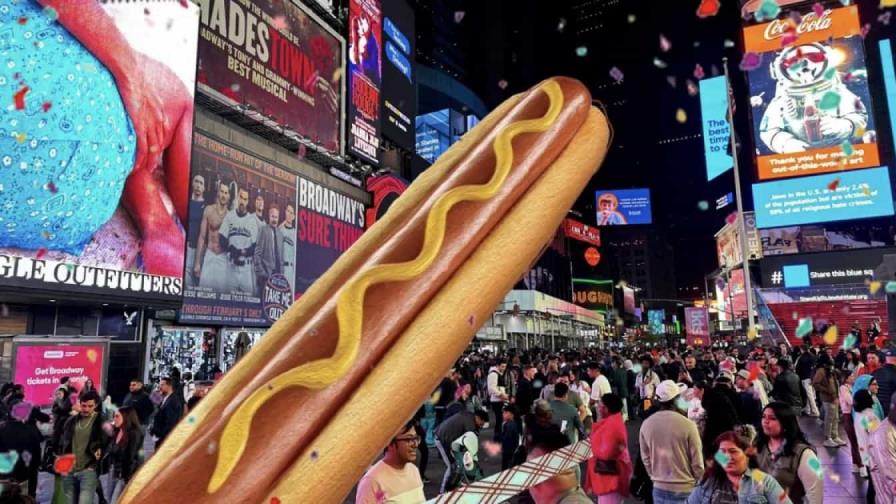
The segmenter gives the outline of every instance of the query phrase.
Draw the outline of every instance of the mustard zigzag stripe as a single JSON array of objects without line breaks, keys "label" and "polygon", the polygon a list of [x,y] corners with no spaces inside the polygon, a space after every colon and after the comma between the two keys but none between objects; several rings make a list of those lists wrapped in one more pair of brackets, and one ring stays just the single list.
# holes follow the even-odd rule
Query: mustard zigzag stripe
[{"label": "mustard zigzag stripe", "polygon": [[243,402],[222,431],[216,467],[208,486],[208,493],[214,493],[223,485],[235,468],[246,447],[252,420],[262,405],[275,394],[287,387],[297,386],[318,389],[331,384],[347,373],[357,357],[360,345],[363,315],[363,299],[368,288],[379,283],[409,280],[423,273],[434,261],[443,244],[447,225],[447,214],[452,207],[463,201],[479,201],[493,198],[506,179],[513,164],[512,139],[521,133],[546,131],[558,118],[563,102],[562,89],[555,80],[544,82],[542,89],[549,98],[549,109],[542,118],[515,122],[498,134],[494,142],[497,169],[487,184],[458,186],[439,198],[427,217],[424,241],[419,255],[411,261],[375,266],[353,278],[340,294],[337,303],[337,316],[340,334],[334,354],[328,358],[310,362],[280,374],[266,386],[257,390]]}]

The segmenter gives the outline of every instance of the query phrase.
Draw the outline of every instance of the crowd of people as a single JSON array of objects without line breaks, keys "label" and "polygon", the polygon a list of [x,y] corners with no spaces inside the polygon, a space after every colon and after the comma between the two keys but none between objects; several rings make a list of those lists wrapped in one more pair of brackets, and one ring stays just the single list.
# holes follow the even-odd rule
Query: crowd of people
[{"label": "crowd of people", "polygon": [[[484,477],[479,461],[481,449],[500,457],[502,471],[587,438],[591,441],[592,458],[529,489],[522,502],[575,504],[581,502],[620,503],[630,495],[648,503],[726,504],[731,503],[824,503],[824,471],[818,451],[849,450],[856,477],[867,481],[867,503],[896,503],[896,348],[864,344],[859,348],[742,346],[722,349],[663,349],[627,348],[550,353],[539,349],[501,352],[479,351],[464,354],[412,420],[397,433],[384,456],[361,480],[356,495],[356,503],[422,502],[431,446],[446,467],[438,486],[440,494]],[[825,439],[816,446],[810,443],[804,430],[808,422],[819,422]],[[630,453],[629,426],[637,433],[637,449]],[[490,439],[480,439],[487,424],[494,429]]]}]

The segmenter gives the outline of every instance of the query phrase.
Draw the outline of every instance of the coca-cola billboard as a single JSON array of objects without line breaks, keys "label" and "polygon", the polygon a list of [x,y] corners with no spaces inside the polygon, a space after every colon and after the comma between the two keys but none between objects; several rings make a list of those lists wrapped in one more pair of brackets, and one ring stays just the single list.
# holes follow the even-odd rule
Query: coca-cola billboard
[{"label": "coca-cola billboard", "polygon": [[880,166],[876,127],[873,115],[858,10],[856,5],[828,10],[816,4],[802,8],[798,16],[782,16],[767,23],[747,27],[744,32],[745,50],[741,68],[748,72],[751,110],[759,179],[773,179],[826,173]]}]

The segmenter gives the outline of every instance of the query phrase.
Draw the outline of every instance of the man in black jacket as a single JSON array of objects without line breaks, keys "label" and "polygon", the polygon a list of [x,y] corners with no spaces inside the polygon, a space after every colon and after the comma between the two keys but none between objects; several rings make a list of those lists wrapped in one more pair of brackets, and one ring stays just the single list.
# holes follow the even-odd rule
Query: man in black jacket
[{"label": "man in black jacket", "polygon": [[123,406],[128,406],[133,407],[140,423],[141,429],[144,434],[150,418],[155,408],[151,400],[145,390],[142,380],[138,378],[135,378],[130,381],[129,391],[123,402]]},{"label": "man in black jacket", "polygon": [[103,450],[107,440],[102,428],[103,419],[96,409],[101,402],[98,394],[94,391],[87,391],[80,396],[78,406],[79,414],[68,419],[63,428],[63,433],[60,445],[60,454],[73,454],[75,461],[70,473],[63,476],[63,491],[67,502],[78,502],[87,503],[92,502],[98,482],[97,468],[98,462],[102,458]]},{"label": "man in black jacket", "polygon": [[516,400],[515,399],[517,409],[520,418],[525,415],[531,412],[532,405],[537,398],[533,382],[537,372],[535,365],[530,363],[523,365],[521,375],[517,385]]},{"label": "man in black jacket", "polygon": [[780,369],[780,373],[775,380],[772,393],[773,398],[786,404],[790,405],[795,415],[798,417],[803,406],[802,401],[802,396],[800,392],[800,379],[791,369],[792,364],[789,357],[783,356],[776,361]]},{"label": "man in black jacket", "polygon": [[814,388],[812,384],[817,360],[816,352],[814,348],[803,347],[803,352],[798,359],[796,363],[796,372],[802,385],[806,398],[804,413],[810,416],[816,417],[820,416]]},{"label": "man in black jacket", "polygon": [[883,366],[873,372],[872,375],[877,382],[879,387],[878,395],[885,411],[889,411],[890,404],[886,404],[896,390],[896,348],[890,348],[884,350],[885,362]]},{"label": "man in black jacket", "polygon": [[440,493],[444,493],[454,465],[454,461],[450,444],[467,432],[473,432],[478,433],[483,426],[489,422],[489,413],[483,409],[473,413],[462,411],[448,418],[437,427],[435,433],[435,441],[437,449],[443,462],[446,466],[446,471],[441,482]]},{"label": "man in black jacket", "polygon": [[171,378],[163,377],[160,382],[159,390],[164,398],[155,417],[150,433],[157,438],[156,449],[158,449],[166,437],[173,429],[184,414],[184,404],[181,394],[175,393],[174,384]]}]

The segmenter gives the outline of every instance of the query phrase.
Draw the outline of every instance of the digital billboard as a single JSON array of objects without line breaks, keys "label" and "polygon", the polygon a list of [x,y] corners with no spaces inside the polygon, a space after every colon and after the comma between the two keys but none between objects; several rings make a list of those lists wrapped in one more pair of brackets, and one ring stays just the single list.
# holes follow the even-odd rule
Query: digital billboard
[{"label": "digital billboard", "polygon": [[606,280],[579,278],[572,278],[573,288],[573,303],[586,309],[595,310],[606,311],[610,309],[614,306],[614,282],[611,280]]},{"label": "digital billboard", "polygon": [[710,342],[710,327],[707,307],[685,307],[685,325],[687,340],[687,344],[691,346],[707,346]]},{"label": "digital billboard", "polygon": [[382,41],[382,14],[379,0],[349,0],[348,74],[349,78],[349,105],[348,109],[349,135],[348,151],[374,164],[379,164],[380,128],[381,117],[380,108],[380,94],[383,72],[381,61]]},{"label": "digital billboard", "polygon": [[567,217],[564,221],[563,226],[566,237],[596,246],[601,246],[600,235],[600,230],[573,219]]},{"label": "digital billboard", "polygon": [[790,17],[744,28],[745,51],[761,59],[761,63],[748,72],[754,134],[756,141],[758,174],[760,179],[769,179],[808,175],[876,166],[880,164],[875,126],[868,83],[863,42],[857,6],[851,6],[817,11],[811,7],[803,13],[798,24]]},{"label": "digital billboard", "polygon": [[699,82],[700,100],[703,137],[707,176],[707,180],[712,180],[733,167],[733,160],[731,155],[730,128],[728,120],[728,84],[724,75],[712,78],[704,79]]},{"label": "digital billboard", "polygon": [[[268,0],[264,2],[249,2],[242,0],[198,0],[201,7],[199,57],[199,92],[227,105],[244,105],[332,152],[342,153],[344,40],[300,2],[289,0]],[[171,36],[164,35],[150,41],[154,43]],[[158,24],[163,27],[166,21],[159,19]],[[154,12],[155,5],[147,10]]]},{"label": "digital billboard", "polygon": [[817,224],[768,229],[764,229],[760,231],[763,256],[852,249],[859,249],[875,247],[892,246],[896,237],[896,225],[891,218],[866,219],[858,222],[828,222]]},{"label": "digital billboard", "polygon": [[744,269],[737,269],[730,272],[730,276],[718,279],[716,286],[716,294],[720,307],[721,311],[719,315],[719,320],[731,320],[732,313],[736,317],[743,317],[746,313],[746,297]]},{"label": "digital billboard", "polygon": [[893,215],[894,209],[889,172],[887,167],[868,169],[754,184],[753,196],[757,228],[772,228],[831,221],[836,221]]},{"label": "digital billboard", "polygon": [[79,392],[88,378],[98,385],[104,384],[107,353],[107,344],[103,342],[82,342],[62,343],[55,341],[43,344],[22,343],[16,342],[13,359],[14,383],[24,385],[25,400],[39,406],[47,406],[53,404],[55,391],[59,386],[59,380],[63,377],[69,377],[70,387]]},{"label": "digital billboard", "polygon": [[630,314],[634,315],[636,306],[635,305],[635,292],[633,288],[627,287],[622,287],[623,299],[623,304],[624,312]]},{"label": "digital billboard", "polygon": [[817,253],[774,256],[765,258],[759,263],[762,274],[762,286],[768,288],[797,288],[851,284],[863,284],[873,277],[874,271],[884,260],[884,255],[896,253],[895,248],[872,248],[874,249],[851,250]]},{"label": "digital billboard", "polygon": [[415,120],[417,113],[416,97],[415,43],[414,11],[405,0],[383,0],[383,32],[384,46],[383,50],[382,99],[383,118],[381,124],[383,136],[407,150],[413,150],[415,146]]},{"label": "digital billboard", "polygon": [[595,191],[597,215],[596,221],[598,226],[641,224],[650,224],[652,221],[650,191],[646,187],[637,189],[601,190]]},{"label": "digital billboard", "polygon": [[879,40],[879,45],[884,83],[886,91],[887,103],[891,128],[891,135],[893,136],[894,146],[896,146],[896,69],[894,69],[894,55],[890,39]]},{"label": "digital billboard", "polygon": [[665,310],[661,309],[655,310],[648,310],[648,324],[650,332],[657,335],[663,334],[665,331]]},{"label": "digital billboard", "polygon": [[415,149],[417,154],[430,163],[434,163],[436,159],[454,143],[460,138],[453,134],[450,119],[460,115],[449,109],[440,110],[417,116],[415,120]]},{"label": "digital billboard", "polygon": [[0,173],[0,284],[76,292],[176,301],[182,290],[184,236],[179,223],[185,221],[195,80],[198,6],[167,2],[146,13],[143,6],[121,2],[83,2],[76,12],[68,8],[51,17],[37,1],[23,1],[3,4],[0,91],[8,100],[0,110]]}]

